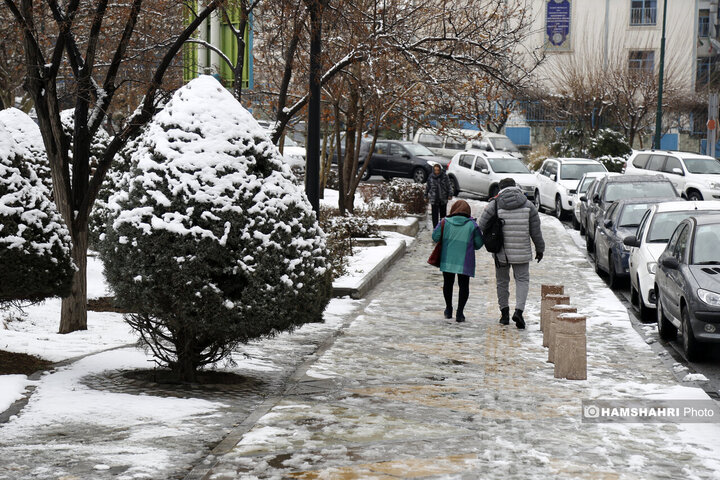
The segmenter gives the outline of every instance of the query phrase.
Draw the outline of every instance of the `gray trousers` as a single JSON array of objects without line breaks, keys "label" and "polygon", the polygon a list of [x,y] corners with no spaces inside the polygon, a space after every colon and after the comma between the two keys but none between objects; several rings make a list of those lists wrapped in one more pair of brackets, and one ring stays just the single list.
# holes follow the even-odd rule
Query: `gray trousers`
[{"label": "gray trousers", "polygon": [[509,306],[509,301],[510,269],[512,266],[515,283],[516,309],[524,310],[529,288],[529,263],[524,263],[520,264],[496,264],[496,277],[498,304],[501,309]]}]

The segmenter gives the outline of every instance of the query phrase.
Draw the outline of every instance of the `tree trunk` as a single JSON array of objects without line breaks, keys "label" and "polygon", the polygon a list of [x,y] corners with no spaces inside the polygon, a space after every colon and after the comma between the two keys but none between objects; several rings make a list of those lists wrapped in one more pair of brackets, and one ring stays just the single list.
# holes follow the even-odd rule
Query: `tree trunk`
[{"label": "tree trunk", "polygon": [[77,233],[73,232],[72,237],[72,248],[71,253],[73,261],[78,269],[75,273],[73,278],[73,282],[70,295],[62,299],[61,312],[61,317],[59,333],[64,334],[80,330],[87,330],[87,261],[88,239],[88,231],[87,225]]}]

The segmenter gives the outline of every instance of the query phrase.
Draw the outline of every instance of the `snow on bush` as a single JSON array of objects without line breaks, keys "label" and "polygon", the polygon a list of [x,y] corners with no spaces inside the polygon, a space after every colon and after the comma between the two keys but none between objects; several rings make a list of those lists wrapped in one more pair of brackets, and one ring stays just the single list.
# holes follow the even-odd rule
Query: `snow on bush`
[{"label": "snow on bush", "polygon": [[198,367],[218,361],[240,343],[320,320],[331,293],[330,272],[326,262],[326,243],[310,205],[278,151],[251,115],[211,76],[201,76],[180,89],[146,129],[132,158],[131,171],[121,180],[121,190],[110,197],[111,222],[100,246],[108,280],[115,292],[118,304],[134,312],[126,319],[161,361],[168,364],[183,380],[192,380]]},{"label": "snow on bush", "polygon": [[65,296],[69,294],[75,268],[70,257],[70,235],[51,199],[50,191],[37,175],[33,161],[25,157],[28,152],[23,136],[18,143],[4,126],[0,124],[0,266],[0,302],[19,300],[35,301],[52,296]]},{"label": "snow on bush", "polygon": [[40,130],[38,126],[29,115],[16,108],[9,108],[0,111],[0,124],[4,125],[6,129],[17,143],[18,151],[32,166],[37,175],[50,192],[52,193],[52,181],[50,167],[47,157],[45,148]]}]

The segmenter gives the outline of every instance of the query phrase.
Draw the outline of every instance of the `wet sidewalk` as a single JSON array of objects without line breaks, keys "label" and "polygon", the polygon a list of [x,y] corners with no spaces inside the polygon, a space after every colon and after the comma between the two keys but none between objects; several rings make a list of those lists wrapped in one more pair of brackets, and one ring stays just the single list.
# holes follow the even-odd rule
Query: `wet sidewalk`
[{"label": "wet sidewalk", "polygon": [[[232,432],[188,477],[220,480],[257,478],[342,479],[452,478],[543,479],[637,479],[720,478],[720,424],[593,424],[581,422],[581,400],[603,398],[646,398],[653,395],[705,396],[700,390],[679,386],[666,364],[641,339],[630,324],[625,308],[597,275],[559,222],[543,215],[543,233],[548,247],[543,262],[531,266],[531,288],[526,311],[527,331],[498,325],[493,262],[486,251],[479,252],[477,275],[471,282],[466,324],[443,319],[442,274],[425,262],[432,248],[428,230],[422,231],[415,247],[389,272],[385,280],[370,294],[365,310],[298,370],[283,394],[268,398],[254,414]],[[563,284],[573,306],[588,317],[588,381],[555,380],[539,330],[540,284]],[[472,202],[474,215],[479,215],[482,203]]]}]

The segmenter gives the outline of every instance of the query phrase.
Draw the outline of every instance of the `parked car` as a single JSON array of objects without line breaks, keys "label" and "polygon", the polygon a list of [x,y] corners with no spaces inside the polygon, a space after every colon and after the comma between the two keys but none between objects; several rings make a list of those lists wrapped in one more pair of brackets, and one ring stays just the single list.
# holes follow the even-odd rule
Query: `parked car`
[{"label": "parked car", "polygon": [[685,201],[672,201],[651,205],[641,221],[636,233],[625,238],[623,243],[630,248],[630,258],[629,263],[631,302],[639,311],[641,319],[654,320],[656,303],[654,284],[658,258],[665,248],[672,233],[680,222],[694,214],[715,212],[720,214],[720,201],[689,202]]},{"label": "parked car", "polygon": [[447,129],[440,131],[435,129],[421,128],[414,134],[413,142],[427,147],[436,154],[449,158],[463,151],[472,149],[493,152],[509,152],[517,158],[523,158],[517,146],[505,135],[482,130],[460,129]]},{"label": "parked car", "polygon": [[593,251],[596,228],[602,221],[606,211],[613,202],[626,198],[680,198],[672,183],[665,177],[658,175],[654,176],[644,175],[622,175],[612,176],[608,175],[596,181],[596,187],[588,204],[588,212],[586,222],[586,243],[588,251]]},{"label": "parked car", "polygon": [[628,160],[625,171],[628,174],[660,174],[669,178],[681,195],[689,200],[705,200],[720,199],[720,161],[710,156],[684,152],[647,150],[634,152]]},{"label": "parked car", "polygon": [[292,167],[304,168],[306,164],[306,147],[301,146],[290,137],[286,135],[283,141],[282,154],[287,163]]},{"label": "parked car", "polygon": [[[450,160],[435,155],[428,149],[421,145],[407,141],[393,140],[377,140],[372,154],[370,158],[370,163],[364,174],[363,179],[367,180],[371,175],[381,175],[387,180],[396,177],[410,178],[419,183],[423,183],[431,173],[434,164],[438,164],[446,170]],[[363,163],[367,155],[367,150],[372,143],[362,143],[360,154],[360,162]]]},{"label": "parked car", "polygon": [[659,258],[655,279],[655,288],[657,299],[657,316],[659,335],[664,339],[671,339],[675,337],[679,328],[682,332],[684,353],[690,361],[699,360],[707,343],[720,343],[720,247],[720,216],[711,214],[693,216],[682,221],[674,231],[665,249]]},{"label": "parked car", "polygon": [[581,220],[587,207],[587,202],[580,201],[580,197],[586,194],[596,180],[601,177],[610,174],[606,172],[588,172],[583,175],[578,183],[577,189],[570,199],[573,206],[572,224],[574,229],[579,230],[581,235],[585,234],[584,224]]},{"label": "parked car", "polygon": [[534,194],[535,203],[539,211],[543,206],[554,212],[557,218],[562,219],[566,213],[573,210],[573,206],[571,197],[576,191],[579,181],[586,172],[608,172],[603,164],[595,160],[574,158],[547,158],[536,174],[538,181],[538,189]]},{"label": "parked car", "polygon": [[624,244],[624,239],[636,232],[645,213],[651,204],[663,201],[663,199],[630,198],[616,201],[608,209],[602,221],[596,229],[595,244],[595,269],[597,273],[607,272],[609,286],[614,289],[618,287],[621,281],[629,277],[629,265],[630,249]]},{"label": "parked car", "polygon": [[525,195],[531,199],[537,187],[537,180],[522,161],[510,154],[501,152],[488,152],[477,150],[471,150],[459,153],[452,158],[448,167],[448,174],[456,196],[461,190],[488,198],[494,197],[499,191],[498,184],[503,178],[512,177]]}]

